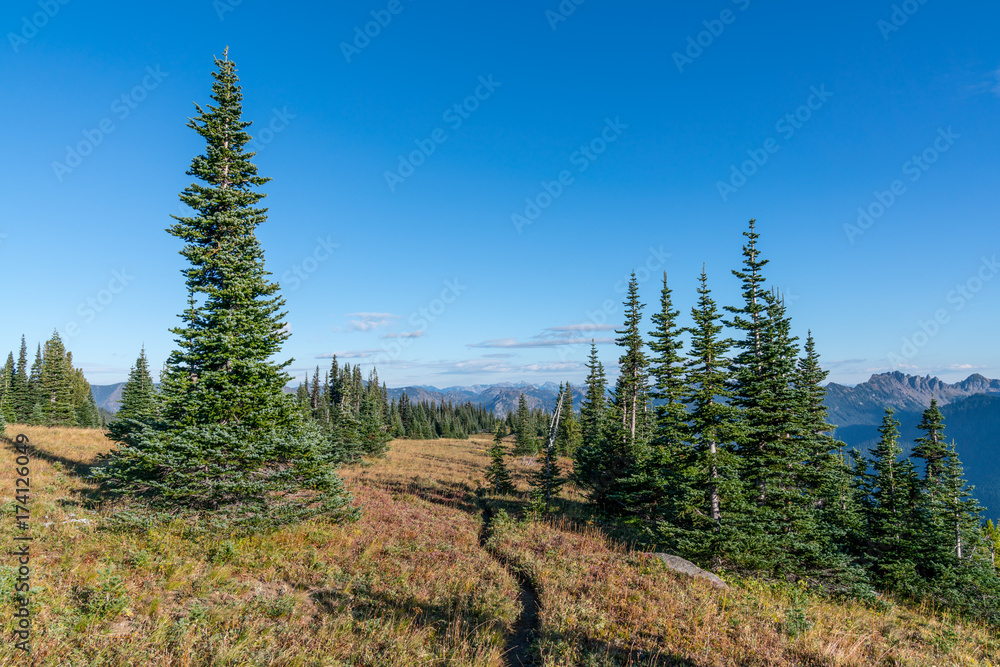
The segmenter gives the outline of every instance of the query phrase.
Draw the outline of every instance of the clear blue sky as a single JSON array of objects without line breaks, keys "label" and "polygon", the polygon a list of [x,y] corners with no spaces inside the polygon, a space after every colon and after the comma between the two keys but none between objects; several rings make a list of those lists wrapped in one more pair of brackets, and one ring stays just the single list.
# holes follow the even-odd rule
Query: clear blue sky
[{"label": "clear blue sky", "polygon": [[[1000,223],[1000,6],[972,1],[797,3],[732,2],[617,4],[595,0],[520,2],[343,1],[322,7],[234,0],[184,0],[168,4],[9,0],[0,12],[4,199],[0,251],[6,286],[0,341],[13,350],[24,332],[32,345],[58,329],[93,384],[121,381],[144,343],[155,368],[165,360],[184,297],[178,241],[164,232],[190,179],[184,171],[203,145],[186,123],[195,103],[208,102],[213,58],[228,44],[242,76],[246,118],[253,121],[271,217],[260,230],[268,267],[282,283],[293,333],[285,350],[297,377],[332,353],[378,369],[389,385],[583,380],[587,345],[558,345],[579,338],[613,339],[626,274],[639,269],[648,322],[665,268],[686,323],[703,261],[719,305],[736,304],[742,233],[750,216],[757,218],[770,281],[786,293],[797,334],[812,329],[832,380],[853,383],[890,368],[956,380],[974,372],[1000,377],[997,345]],[[619,352],[605,341],[600,356],[612,368]]]}]

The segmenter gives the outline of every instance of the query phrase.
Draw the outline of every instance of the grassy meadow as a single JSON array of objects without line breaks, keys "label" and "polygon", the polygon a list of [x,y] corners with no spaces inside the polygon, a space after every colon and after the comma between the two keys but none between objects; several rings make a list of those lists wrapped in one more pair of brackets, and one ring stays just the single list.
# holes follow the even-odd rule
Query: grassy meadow
[{"label": "grassy meadow", "polygon": [[[28,658],[16,649],[8,631],[0,648],[0,665],[289,665],[429,665],[500,666],[528,658],[538,665],[1000,665],[1000,636],[997,631],[925,608],[909,607],[889,600],[879,611],[854,603],[832,601],[789,584],[731,581],[727,592],[669,571],[656,560],[610,537],[600,524],[588,520],[575,490],[567,485],[565,507],[574,518],[531,520],[524,513],[530,457],[509,460],[522,495],[493,499],[482,487],[490,435],[466,440],[394,441],[387,456],[342,470],[362,517],[347,526],[313,521],[270,534],[226,541],[191,535],[180,522],[135,535],[102,530],[102,520],[118,509],[102,499],[84,475],[110,443],[96,430],[11,425],[7,434],[24,433],[31,439],[32,654]],[[8,628],[17,566],[13,557],[15,452],[9,439],[0,448],[0,481],[6,558],[0,562],[0,593]],[[484,528],[483,508],[496,512]]]}]

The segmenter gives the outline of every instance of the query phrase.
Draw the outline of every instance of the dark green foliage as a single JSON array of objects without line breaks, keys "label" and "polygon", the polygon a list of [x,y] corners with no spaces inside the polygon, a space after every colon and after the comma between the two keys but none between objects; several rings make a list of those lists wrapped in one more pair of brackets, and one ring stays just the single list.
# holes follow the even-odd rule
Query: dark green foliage
[{"label": "dark green foliage", "polygon": [[128,379],[123,388],[120,407],[109,427],[108,438],[124,444],[130,444],[130,436],[144,426],[153,426],[160,418],[160,400],[149,371],[147,359],[143,348],[130,372]]},{"label": "dark green foliage", "polygon": [[16,405],[16,397],[14,391],[14,383],[16,368],[12,352],[10,353],[2,370],[2,377],[0,377],[0,417],[7,423],[11,423],[17,421]]},{"label": "dark green foliage", "polygon": [[[1000,582],[994,569],[1000,531],[981,522],[982,507],[975,500],[953,443],[946,442],[942,415],[935,401],[923,416],[913,457],[923,459],[923,478],[903,455],[897,424],[889,411],[881,429],[882,440],[868,461],[855,450],[848,456],[833,436],[825,405],[824,371],[810,331],[801,354],[782,298],[773,290],[766,290],[755,224],[750,222],[742,269],[733,273],[742,281],[743,301],[730,322],[722,323],[703,270],[691,327],[679,329],[665,278],[658,311],[652,318],[649,396],[655,401],[655,414],[644,433],[636,398],[642,391],[641,340],[634,334],[640,308],[633,279],[626,305],[626,324],[618,341],[625,349],[611,406],[605,400],[606,378],[593,344],[588,365],[587,394],[580,415],[582,443],[574,455],[574,480],[600,512],[617,514],[660,547],[678,552],[700,563],[772,578],[802,579],[836,594],[874,600],[871,583],[917,601],[927,600],[1000,625]],[[804,629],[800,610],[790,611],[785,624],[790,633]],[[681,357],[680,332],[690,333],[690,352]],[[739,335],[736,342],[726,337],[725,324]]]},{"label": "dark green foliage", "polygon": [[91,388],[80,369],[74,368],[72,354],[66,350],[57,331],[44,345],[39,344],[30,373],[26,370],[27,348],[23,335],[19,361],[14,365],[13,354],[9,355],[0,380],[0,410],[9,422],[16,421],[33,425],[58,426],[76,426],[94,428],[101,427],[100,412],[93,398]]},{"label": "dark green foliage", "polygon": [[488,452],[491,462],[486,474],[487,484],[493,493],[500,495],[511,494],[515,489],[511,479],[509,471],[504,461],[505,451],[503,440],[505,433],[503,422],[498,422],[493,443]]},{"label": "dark green foliage", "polygon": [[163,420],[128,434],[129,443],[113,451],[107,464],[94,474],[107,490],[143,501],[152,515],[192,513],[222,529],[240,531],[267,529],[320,514],[340,520],[355,513],[336,470],[338,446],[316,426],[305,423],[293,400],[281,391],[289,379],[284,369],[291,361],[273,362],[289,333],[284,322],[283,302],[277,283],[269,281],[256,228],[266,220],[266,209],[257,206],[265,195],[255,190],[270,179],[259,176],[247,150],[249,122],[242,121],[242,96],[234,62],[216,58],[211,106],[196,106],[197,115],[187,124],[205,140],[205,153],[194,158],[187,173],[197,179],[179,197],[194,214],[176,217],[168,232],[183,241],[188,305],[181,315],[182,326],[173,329],[178,346],[169,356],[163,376]]},{"label": "dark green foliage", "polygon": [[611,431],[613,427],[611,414],[606,398],[607,387],[604,367],[597,357],[596,345],[592,342],[590,355],[587,367],[589,371],[586,381],[586,392],[584,401],[581,407],[581,445],[574,454],[574,480],[585,491],[590,501],[603,511],[610,511],[610,494],[615,477],[609,455],[613,444],[610,440]]},{"label": "dark green foliage", "polygon": [[532,422],[530,409],[529,411],[525,395],[522,392],[519,397],[517,410],[515,414],[515,432],[516,436],[514,449],[513,453],[519,455],[536,453],[539,448],[538,442]]},{"label": "dark green foliage", "polygon": [[640,456],[648,441],[648,363],[644,351],[644,343],[640,330],[643,305],[639,300],[638,282],[633,271],[628,284],[625,304],[625,320],[623,329],[615,331],[620,336],[615,341],[623,350],[619,359],[619,374],[612,400],[612,404],[616,419],[615,424],[616,438],[621,440],[620,446],[613,456],[621,461],[622,470],[627,469],[634,460]]},{"label": "dark green foliage", "polygon": [[29,385],[28,376],[27,347],[25,338],[22,334],[21,346],[15,371],[11,383],[11,401],[15,414],[15,421],[25,423],[29,421],[35,404]]},{"label": "dark green foliage", "polygon": [[653,355],[650,360],[649,375],[654,379],[649,391],[650,398],[659,403],[654,410],[649,430],[650,440],[644,451],[644,458],[637,462],[625,487],[630,491],[626,500],[629,512],[638,516],[647,529],[659,529],[662,537],[670,534],[669,527],[677,522],[680,503],[685,494],[685,477],[691,461],[691,449],[687,443],[687,412],[683,401],[686,388],[684,372],[683,342],[679,339],[682,329],[677,322],[678,311],[674,310],[666,273],[664,271],[659,308],[651,317],[654,326],[649,347]]},{"label": "dark green foliage", "polygon": [[130,434],[131,445],[116,450],[109,465],[95,475],[110,492],[129,495],[148,502],[155,517],[195,512],[211,527],[225,532],[248,533],[318,516],[341,520],[353,517],[357,512],[348,505],[349,497],[340,478],[335,472],[335,463],[323,433],[315,425],[298,425],[293,427],[263,428],[242,424],[226,425],[210,425],[159,429],[147,426]]},{"label": "dark green foliage", "polygon": [[691,346],[686,363],[686,378],[687,392],[684,399],[690,410],[689,425],[692,459],[684,486],[685,497],[680,501],[678,527],[686,532],[678,535],[679,546],[688,554],[698,557],[703,561],[719,559],[731,555],[735,529],[743,509],[739,459],[735,454],[735,446],[741,435],[738,409],[728,403],[732,397],[728,381],[728,354],[733,341],[721,337],[723,327],[703,269],[700,277],[699,298],[696,306],[692,308]]},{"label": "dark green foliage", "polygon": [[914,467],[908,459],[900,460],[903,451],[899,443],[898,422],[893,418],[894,412],[891,408],[887,410],[880,428],[881,439],[870,455],[871,472],[864,475],[865,513],[867,543],[864,550],[864,555],[878,579],[884,581],[896,565],[912,559],[914,554],[912,548],[915,535],[915,520],[914,503],[917,481]]},{"label": "dark green foliage", "polygon": [[562,415],[556,442],[556,447],[559,454],[563,456],[572,457],[581,442],[581,432],[580,423],[574,411],[573,404],[573,394],[571,384],[565,383],[562,405]]},{"label": "dark green foliage", "polygon": [[564,483],[561,470],[557,458],[558,454],[555,444],[561,417],[564,393],[561,389],[551,419],[548,435],[545,441],[542,459],[539,463],[539,468],[529,476],[529,484],[531,488],[531,498],[533,511],[546,514],[551,511],[553,500],[558,496]]}]

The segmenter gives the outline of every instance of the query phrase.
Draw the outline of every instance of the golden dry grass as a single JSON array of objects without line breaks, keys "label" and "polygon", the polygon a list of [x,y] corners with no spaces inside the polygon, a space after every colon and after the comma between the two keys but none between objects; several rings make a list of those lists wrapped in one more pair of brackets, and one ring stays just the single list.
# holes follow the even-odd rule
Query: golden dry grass
[{"label": "golden dry grass", "polygon": [[[96,455],[110,447],[97,431],[10,426],[7,433],[25,432],[39,450],[32,463],[33,655],[29,662],[6,640],[0,647],[1,665],[502,665],[505,642],[519,614],[517,581],[479,543],[481,490],[489,436],[463,441],[395,441],[386,457],[342,471],[363,518],[343,527],[315,520],[271,534],[219,543],[186,538],[178,525],[158,528],[145,535],[116,534],[95,528],[113,507],[95,505],[92,486],[80,476]],[[836,603],[794,589],[738,581],[725,593],[668,571],[656,561],[616,543],[595,527],[577,527],[565,521],[504,520],[502,515],[494,523],[490,545],[508,564],[529,576],[541,599],[536,651],[543,665],[994,665],[1000,660],[1000,639],[993,630],[899,604],[881,613],[856,604]],[[3,521],[11,527],[15,452],[9,444],[0,448]],[[10,610],[12,561],[0,561],[3,606]],[[530,460],[518,458],[512,466],[522,491]],[[523,496],[500,499],[507,508],[523,505]]]}]

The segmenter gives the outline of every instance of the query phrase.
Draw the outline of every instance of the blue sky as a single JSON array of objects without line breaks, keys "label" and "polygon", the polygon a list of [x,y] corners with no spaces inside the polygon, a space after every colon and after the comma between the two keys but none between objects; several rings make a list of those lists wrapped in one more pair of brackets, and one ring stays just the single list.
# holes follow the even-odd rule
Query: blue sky
[{"label": "blue sky", "polygon": [[1000,377],[997,347],[1000,147],[1000,7],[976,2],[763,3],[758,0],[616,4],[595,0],[480,3],[352,0],[321,8],[243,0],[184,0],[168,5],[50,0],[10,0],[0,12],[4,145],[0,174],[6,193],[0,227],[0,259],[8,287],[0,338],[13,350],[24,332],[32,344],[58,329],[93,384],[121,381],[144,344],[155,368],[173,347],[170,329],[185,301],[178,241],[166,233],[190,159],[203,149],[186,120],[209,95],[213,57],[227,45],[241,72],[247,120],[253,120],[271,216],[260,231],[268,266],[282,284],[293,334],[285,350],[297,377],[335,352],[344,360],[378,368],[388,385],[582,381],[588,345],[573,342],[596,337],[604,363],[615,366],[614,325],[621,323],[625,278],[637,269],[648,323],[665,269],[686,323],[703,261],[719,305],[737,304],[741,235],[750,217],[757,219],[770,282],[785,292],[797,334],[812,329],[832,381],[854,383],[891,368],[955,380],[974,372]]}]

